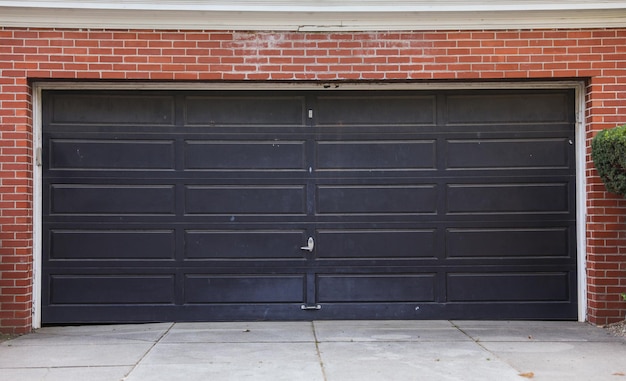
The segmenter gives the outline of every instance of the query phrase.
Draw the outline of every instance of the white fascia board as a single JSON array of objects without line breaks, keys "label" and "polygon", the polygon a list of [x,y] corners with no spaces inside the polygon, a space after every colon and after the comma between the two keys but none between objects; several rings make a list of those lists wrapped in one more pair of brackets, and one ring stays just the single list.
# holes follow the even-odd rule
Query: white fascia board
[{"label": "white fascia board", "polygon": [[464,12],[502,11],[581,10],[622,9],[626,6],[625,1],[611,0],[597,1],[579,0],[557,1],[519,0],[467,0],[463,1],[455,0],[395,0],[392,4],[387,0],[301,0],[297,2],[290,0],[189,0],[184,1],[158,0],[134,0],[120,1],[92,0],[72,1],[33,0],[29,1],[0,1],[0,7],[16,7],[62,9],[145,10],[190,11],[251,12],[318,12],[322,13],[335,12]]},{"label": "white fascia board", "polygon": [[364,31],[387,30],[454,30],[570,28],[626,27],[626,1],[583,2],[579,0],[560,3],[532,1],[503,1],[486,0],[480,2],[446,1],[436,2],[414,1],[400,1],[384,6],[382,1],[366,0],[349,0],[341,2],[332,0],[304,0],[296,5],[287,5],[287,0],[263,1],[189,1],[167,2],[162,0],[117,2],[95,0],[87,1],[41,1],[0,1],[0,26],[19,27],[85,28],[108,29],[248,30],[303,31]]}]

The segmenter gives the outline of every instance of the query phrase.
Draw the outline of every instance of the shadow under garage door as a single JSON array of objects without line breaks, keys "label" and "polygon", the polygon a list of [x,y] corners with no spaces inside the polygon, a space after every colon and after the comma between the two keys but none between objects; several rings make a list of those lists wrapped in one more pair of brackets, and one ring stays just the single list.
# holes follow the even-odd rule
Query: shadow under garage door
[{"label": "shadow under garage door", "polygon": [[569,90],[485,91],[177,91],[45,91],[43,95],[43,322],[48,324],[102,322],[339,319],[573,319],[577,318],[575,207],[574,94]]}]

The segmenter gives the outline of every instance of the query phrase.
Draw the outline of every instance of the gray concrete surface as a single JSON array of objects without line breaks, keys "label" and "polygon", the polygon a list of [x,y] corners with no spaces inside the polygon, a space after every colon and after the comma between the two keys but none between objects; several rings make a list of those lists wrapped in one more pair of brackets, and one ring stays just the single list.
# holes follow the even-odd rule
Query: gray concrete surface
[{"label": "gray concrete surface", "polygon": [[64,327],[48,327],[0,344],[0,381],[58,380],[118,381],[271,380],[310,381],[377,380],[479,380],[484,381],[529,380],[603,380],[626,381],[626,338],[612,336],[605,330],[582,323],[568,322],[420,321],[317,321],[311,322],[186,323]]}]

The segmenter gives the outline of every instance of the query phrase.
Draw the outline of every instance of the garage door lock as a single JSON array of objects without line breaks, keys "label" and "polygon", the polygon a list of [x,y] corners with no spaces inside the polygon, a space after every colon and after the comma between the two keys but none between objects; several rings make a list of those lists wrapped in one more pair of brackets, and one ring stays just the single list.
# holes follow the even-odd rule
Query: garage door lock
[{"label": "garage door lock", "polygon": [[307,246],[304,246],[299,249],[303,250],[308,251],[310,252],[313,252],[314,248],[314,241],[313,237],[309,237],[307,242]]}]

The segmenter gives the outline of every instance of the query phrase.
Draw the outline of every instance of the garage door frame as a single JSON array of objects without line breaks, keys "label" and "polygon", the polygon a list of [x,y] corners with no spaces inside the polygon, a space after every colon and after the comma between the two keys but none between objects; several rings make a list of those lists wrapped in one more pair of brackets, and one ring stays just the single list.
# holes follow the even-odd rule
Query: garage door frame
[{"label": "garage door frame", "polygon": [[326,90],[331,91],[354,90],[462,90],[474,89],[478,90],[575,89],[576,121],[575,125],[576,147],[576,201],[578,320],[585,321],[587,311],[585,260],[586,256],[585,227],[586,204],[585,153],[584,96],[584,81],[532,81],[530,82],[499,82],[477,83],[460,82],[450,83],[423,82],[417,83],[322,83],[324,82],[277,84],[264,82],[258,83],[140,83],[133,82],[117,83],[65,82],[38,82],[33,84],[33,150],[34,154],[33,185],[33,306],[33,328],[41,328],[42,250],[42,200],[43,182],[41,161],[42,143],[42,90],[49,90],[260,90]]}]

